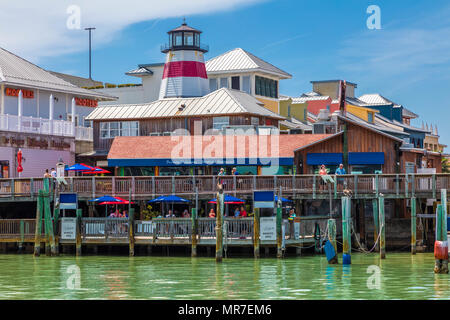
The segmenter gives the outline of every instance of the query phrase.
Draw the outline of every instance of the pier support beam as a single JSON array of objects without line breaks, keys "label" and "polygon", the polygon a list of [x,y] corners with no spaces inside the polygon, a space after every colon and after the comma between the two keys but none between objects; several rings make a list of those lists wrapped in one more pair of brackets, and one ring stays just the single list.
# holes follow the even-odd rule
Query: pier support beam
[{"label": "pier support beam", "polygon": [[413,197],[411,199],[411,254],[414,255],[416,254],[416,224],[417,220],[416,211],[416,199],[417,198]]},{"label": "pier support beam", "polygon": [[35,239],[34,252],[34,256],[36,257],[40,256],[41,232],[42,234],[42,224],[43,204],[43,190],[39,190],[37,204],[36,214],[35,231]]},{"label": "pier support beam", "polygon": [[55,242],[55,246],[54,255],[58,256],[59,254],[59,250],[60,242],[59,244],[60,238],[59,221],[60,215],[60,211],[58,207],[56,208],[54,208],[53,223],[54,227],[54,232],[55,238],[54,236]]},{"label": "pier support beam", "polygon": [[254,256],[256,259],[260,258],[260,209],[258,208],[254,208],[254,233],[253,237],[254,245]]},{"label": "pier support beam", "polygon": [[217,201],[216,227],[216,252],[215,259],[217,263],[218,263],[222,262],[223,254],[223,227],[222,223],[224,211],[224,196],[223,189],[221,184],[219,184],[218,187],[219,190],[216,197]]},{"label": "pier support beam", "polygon": [[197,257],[197,237],[198,231],[197,208],[193,208],[191,212],[191,216],[192,226],[191,231],[192,229],[191,242],[191,256],[193,257]]},{"label": "pier support beam", "polygon": [[21,253],[23,252],[24,246],[24,221],[22,220],[20,220],[20,242],[18,244],[18,252]]},{"label": "pier support beam", "polygon": [[[375,251],[376,250],[380,251],[379,250],[379,230],[380,232],[379,225],[379,216],[378,203],[378,199],[373,199],[372,202],[373,212],[374,232],[374,246],[376,242],[377,243]],[[378,244],[377,242],[378,240]]]},{"label": "pier support beam", "polygon": [[279,197],[278,206],[276,209],[276,225],[277,245],[277,258],[281,258],[283,257],[282,250],[283,239],[281,238],[283,237],[282,230],[282,209],[280,204],[281,202],[281,197]]},{"label": "pier support beam", "polygon": [[81,256],[82,252],[82,242],[81,227],[82,211],[81,209],[77,209],[76,212],[76,256]]},{"label": "pier support beam", "polygon": [[129,211],[128,223],[129,225],[128,229],[129,243],[129,256],[134,256],[135,254],[135,245],[134,226],[134,220],[135,210],[134,208],[130,208]]},{"label": "pier support beam", "polygon": [[336,255],[335,256],[335,257],[330,260],[329,259],[329,264],[338,264],[337,250],[336,235],[336,220],[334,219],[329,219],[328,222],[328,239],[333,246]]},{"label": "pier support beam", "polygon": [[379,218],[380,238],[380,258],[385,260],[386,256],[385,243],[385,214],[384,197],[380,196],[378,200],[379,214]]},{"label": "pier support beam", "polygon": [[447,190],[442,188],[441,193],[441,204],[437,205],[436,220],[436,239],[434,248],[435,262],[434,273],[449,273],[448,266],[448,247],[447,224]]},{"label": "pier support beam", "polygon": [[342,197],[341,202],[342,200],[342,227],[343,249],[343,265],[351,264],[351,207],[351,202],[349,197]]}]

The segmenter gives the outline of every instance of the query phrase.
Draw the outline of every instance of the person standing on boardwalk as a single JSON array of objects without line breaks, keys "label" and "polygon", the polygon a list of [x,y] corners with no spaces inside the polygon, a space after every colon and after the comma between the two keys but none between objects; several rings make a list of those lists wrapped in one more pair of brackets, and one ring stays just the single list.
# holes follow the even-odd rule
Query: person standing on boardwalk
[{"label": "person standing on boardwalk", "polygon": [[[346,170],[344,168],[343,164],[340,164],[338,168],[336,169],[335,174],[338,175],[344,175],[346,174]],[[342,190],[344,186],[344,179],[342,178],[337,178],[336,180],[339,191],[343,191]]]},{"label": "person standing on boardwalk", "polygon": [[51,174],[50,174],[48,169],[46,169],[44,174],[44,178],[51,178],[52,177]]},{"label": "person standing on boardwalk", "polygon": [[215,209],[211,209],[209,213],[209,218],[215,218],[216,216],[214,210]]},{"label": "person standing on boardwalk", "polygon": [[[322,176],[327,175],[328,173],[325,165],[321,165],[319,172],[319,175]],[[320,185],[320,190],[324,190],[325,185],[325,181],[322,179],[321,178]]]}]

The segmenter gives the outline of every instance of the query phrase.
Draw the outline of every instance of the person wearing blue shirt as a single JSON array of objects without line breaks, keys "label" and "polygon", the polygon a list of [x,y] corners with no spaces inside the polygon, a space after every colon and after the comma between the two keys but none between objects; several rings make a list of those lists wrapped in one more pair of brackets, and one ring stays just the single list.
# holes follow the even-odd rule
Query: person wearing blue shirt
[{"label": "person wearing blue shirt", "polygon": [[238,207],[236,207],[234,215],[234,217],[239,217],[240,216],[240,212]]},{"label": "person wearing blue shirt", "polygon": [[[339,168],[336,169],[335,174],[338,175],[344,175],[346,174],[346,170],[344,168],[343,164],[341,164],[340,163]],[[344,179],[342,178],[337,178],[337,183],[339,191],[343,191],[341,190],[343,187],[344,183]]]}]

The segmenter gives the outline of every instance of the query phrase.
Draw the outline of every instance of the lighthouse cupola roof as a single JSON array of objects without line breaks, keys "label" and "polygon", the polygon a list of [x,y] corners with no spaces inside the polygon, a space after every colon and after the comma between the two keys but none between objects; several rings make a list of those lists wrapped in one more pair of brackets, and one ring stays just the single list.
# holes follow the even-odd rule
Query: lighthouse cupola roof
[{"label": "lighthouse cupola roof", "polygon": [[187,25],[188,24],[184,21],[181,26],[168,31],[169,38],[169,42],[161,47],[161,51],[166,54],[168,51],[187,50],[193,50],[200,51],[204,53],[209,52],[209,46],[201,44],[200,39],[200,34],[203,32]]}]

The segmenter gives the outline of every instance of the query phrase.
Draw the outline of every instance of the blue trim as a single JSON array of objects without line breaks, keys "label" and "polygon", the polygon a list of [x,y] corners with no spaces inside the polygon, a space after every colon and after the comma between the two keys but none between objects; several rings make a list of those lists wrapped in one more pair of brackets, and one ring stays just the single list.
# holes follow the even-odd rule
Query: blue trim
[{"label": "blue trim", "polygon": [[308,153],[307,156],[307,165],[338,165],[342,163],[343,163],[343,154],[341,153]]},{"label": "blue trim", "polygon": [[233,159],[178,159],[175,161],[172,159],[108,159],[108,167],[152,167],[156,166],[165,167],[177,166],[184,167],[209,166],[213,165],[222,166],[252,166],[250,165],[259,166],[267,166],[277,162],[281,166],[291,166],[295,163],[293,158],[251,158],[253,159],[245,158]]},{"label": "blue trim", "polygon": [[384,156],[384,152],[349,152],[349,165],[383,165],[385,162]]}]

